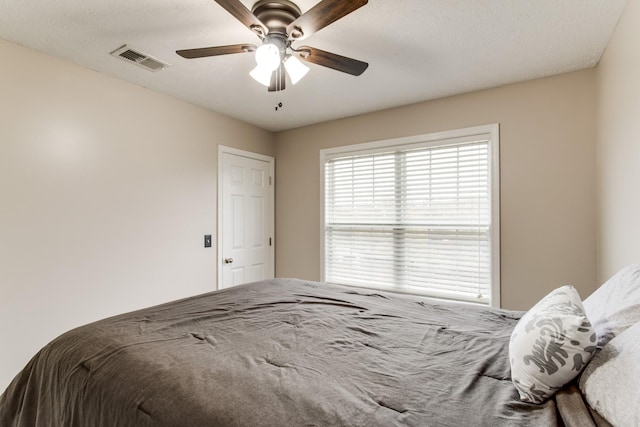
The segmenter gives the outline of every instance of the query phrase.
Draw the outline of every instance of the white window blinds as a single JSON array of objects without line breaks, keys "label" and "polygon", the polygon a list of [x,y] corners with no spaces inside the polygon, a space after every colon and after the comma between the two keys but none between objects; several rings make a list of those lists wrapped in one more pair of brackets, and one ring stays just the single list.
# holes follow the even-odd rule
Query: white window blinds
[{"label": "white window blinds", "polygon": [[390,289],[452,299],[486,303],[491,303],[492,289],[492,224],[491,139],[488,134],[437,142],[410,144],[333,155],[325,157],[324,210],[324,279],[331,282]]}]

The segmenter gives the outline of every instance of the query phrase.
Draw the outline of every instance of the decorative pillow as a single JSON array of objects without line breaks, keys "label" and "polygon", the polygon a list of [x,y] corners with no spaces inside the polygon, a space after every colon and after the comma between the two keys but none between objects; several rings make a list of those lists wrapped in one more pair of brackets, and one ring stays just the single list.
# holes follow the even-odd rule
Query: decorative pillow
[{"label": "decorative pillow", "polygon": [[580,297],[573,286],[564,286],[551,292],[541,300],[520,319],[511,336],[509,346],[509,353],[512,380],[520,395],[522,401],[533,403],[541,403],[578,375],[596,351],[596,335],[584,312]]},{"label": "decorative pillow", "polygon": [[579,382],[579,386],[588,404],[610,423],[616,426],[640,426],[640,361],[640,322],[615,337],[597,354],[593,358],[582,374]]},{"label": "decorative pillow", "polygon": [[631,326],[640,321],[640,263],[635,263],[621,270],[601,286],[583,302],[585,311],[593,326],[598,336],[598,345],[602,347],[615,336],[619,334]]}]

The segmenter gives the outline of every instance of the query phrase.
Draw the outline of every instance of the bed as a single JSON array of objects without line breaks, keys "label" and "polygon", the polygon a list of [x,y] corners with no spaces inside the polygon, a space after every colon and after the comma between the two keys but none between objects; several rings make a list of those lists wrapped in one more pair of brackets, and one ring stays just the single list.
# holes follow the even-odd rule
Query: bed
[{"label": "bed", "polygon": [[587,409],[574,382],[544,403],[533,404],[521,401],[510,376],[509,344],[511,334],[523,313],[464,304],[431,302],[421,298],[293,279],[277,279],[234,287],[105,319],[64,333],[39,351],[0,397],[0,426],[457,426],[521,426],[594,425],[593,412]]}]

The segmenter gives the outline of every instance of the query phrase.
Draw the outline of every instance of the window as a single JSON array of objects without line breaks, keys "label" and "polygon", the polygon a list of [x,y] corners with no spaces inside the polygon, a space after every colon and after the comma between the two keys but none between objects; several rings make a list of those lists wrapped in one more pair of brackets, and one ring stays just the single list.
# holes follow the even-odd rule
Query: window
[{"label": "window", "polygon": [[323,174],[323,281],[418,294],[435,297],[499,305],[499,203],[498,124],[421,136],[321,150]]}]

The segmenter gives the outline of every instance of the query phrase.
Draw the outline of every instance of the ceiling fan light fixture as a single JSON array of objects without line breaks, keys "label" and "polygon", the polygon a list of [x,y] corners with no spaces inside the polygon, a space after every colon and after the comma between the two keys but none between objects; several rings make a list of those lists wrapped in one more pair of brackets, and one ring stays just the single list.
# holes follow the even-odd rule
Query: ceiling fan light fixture
[{"label": "ceiling fan light fixture", "polygon": [[255,80],[264,86],[269,87],[271,82],[271,78],[273,71],[261,65],[257,65],[250,73],[250,76]]},{"label": "ceiling fan light fixture", "polygon": [[294,56],[288,56],[284,61],[284,65],[287,72],[291,80],[294,85],[304,77],[310,69]]}]

